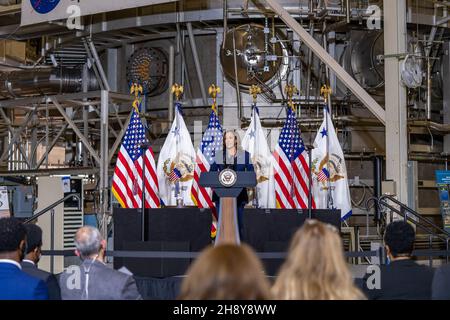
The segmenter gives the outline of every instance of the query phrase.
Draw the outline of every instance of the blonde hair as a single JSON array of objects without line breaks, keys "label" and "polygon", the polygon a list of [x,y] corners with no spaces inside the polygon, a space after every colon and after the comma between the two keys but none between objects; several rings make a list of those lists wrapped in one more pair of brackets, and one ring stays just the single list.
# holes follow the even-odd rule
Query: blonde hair
[{"label": "blonde hair", "polygon": [[204,250],[188,270],[187,276],[182,283],[181,292],[179,299],[190,300],[265,300],[271,298],[269,284],[263,273],[263,268],[261,262],[250,247],[246,245],[239,245],[223,244],[215,247],[211,246]]},{"label": "blonde hair", "polygon": [[344,258],[342,240],[336,229],[330,225],[324,224],[315,220],[308,220],[295,234],[291,243],[287,259],[283,265],[272,289],[272,292],[277,299],[298,300],[343,300],[366,299],[360,290],[356,288]]}]

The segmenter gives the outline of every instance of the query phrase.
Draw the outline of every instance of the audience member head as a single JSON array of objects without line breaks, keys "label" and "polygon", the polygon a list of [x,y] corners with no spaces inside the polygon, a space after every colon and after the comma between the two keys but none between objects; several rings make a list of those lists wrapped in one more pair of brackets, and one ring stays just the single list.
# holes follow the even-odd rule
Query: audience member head
[{"label": "audience member head", "polygon": [[25,259],[32,261],[36,264],[39,262],[41,256],[42,238],[42,230],[38,225],[27,223],[25,226],[27,237],[27,247]]},{"label": "audience member head", "polygon": [[269,284],[263,272],[263,267],[260,261],[251,248],[245,244],[241,245],[223,244],[222,245],[212,246],[205,249],[191,266],[188,271],[187,276],[182,284],[180,299],[207,300],[261,300],[270,299],[270,293]]},{"label": "audience member head", "polygon": [[103,261],[106,249],[106,241],[102,237],[98,229],[90,226],[84,226],[79,229],[76,233],[74,241],[76,248],[75,254],[82,259],[97,259]]},{"label": "audience member head", "polygon": [[407,259],[411,258],[411,254],[413,250],[414,246],[415,236],[415,231],[413,227],[408,223],[404,221],[396,221],[389,224],[386,229],[384,237],[384,240],[387,254],[390,260],[394,261],[396,260]]},{"label": "audience member head", "polygon": [[26,230],[24,226],[21,222],[14,218],[0,218],[0,259],[8,259],[13,260],[17,262],[21,262],[25,256],[26,248]]},{"label": "audience member head", "polygon": [[273,287],[272,291],[276,299],[291,300],[333,300],[364,299],[364,295],[355,287],[344,257],[342,241],[337,229],[330,225],[325,224],[315,220],[307,220],[303,226],[295,233],[290,246],[288,256],[281,269]]}]

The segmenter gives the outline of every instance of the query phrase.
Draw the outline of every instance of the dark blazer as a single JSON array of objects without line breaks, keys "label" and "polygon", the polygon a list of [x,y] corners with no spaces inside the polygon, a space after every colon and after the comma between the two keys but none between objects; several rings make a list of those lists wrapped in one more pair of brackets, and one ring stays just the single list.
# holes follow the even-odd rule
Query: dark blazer
[{"label": "dark blazer", "polygon": [[362,288],[368,299],[375,300],[427,300],[431,299],[431,288],[434,271],[431,267],[420,265],[410,259],[406,260],[393,261],[388,265],[384,265],[380,266],[380,279],[381,289],[368,289],[366,279],[371,276],[369,275],[363,278]]},{"label": "dark blazer", "polygon": [[[221,171],[228,167],[238,172],[241,171],[254,171],[254,167],[250,159],[250,155],[248,152],[241,150],[238,151],[235,159],[235,163],[229,164],[224,161],[225,157],[223,148],[216,151],[214,161],[210,167],[210,171]],[[239,207],[240,203],[245,205],[248,201],[247,190],[243,189],[237,198],[237,203]],[[213,201],[218,202],[219,198],[214,191],[213,197]]]},{"label": "dark blazer", "polygon": [[[59,282],[61,290],[61,296],[63,300],[82,300],[86,299],[86,274],[90,275],[87,288],[88,300],[142,300],[141,294],[139,294],[134,277],[110,268],[101,262],[96,260],[87,259],[79,266],[78,270],[72,269],[68,269],[59,276]],[[80,277],[79,285],[74,285],[73,277],[79,275]]]},{"label": "dark blazer", "polygon": [[441,300],[450,300],[450,264],[442,266],[436,270],[434,276],[432,286],[432,299]]},{"label": "dark blazer", "polygon": [[31,276],[24,272],[17,266],[11,263],[4,262],[0,262],[0,300],[48,300],[48,292],[46,284],[41,280]]},{"label": "dark blazer", "polygon": [[21,265],[24,272],[34,277],[42,280],[46,283],[48,290],[49,300],[61,300],[59,284],[55,276],[50,273],[40,269],[34,264],[30,262],[26,261],[22,261]]}]

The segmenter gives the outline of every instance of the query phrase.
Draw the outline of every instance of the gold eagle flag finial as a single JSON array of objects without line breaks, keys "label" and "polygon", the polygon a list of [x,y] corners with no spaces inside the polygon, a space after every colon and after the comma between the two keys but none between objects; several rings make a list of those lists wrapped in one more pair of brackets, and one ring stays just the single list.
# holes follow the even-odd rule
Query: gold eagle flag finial
[{"label": "gold eagle flag finial", "polygon": [[133,107],[139,115],[139,105],[141,101],[141,96],[143,92],[143,86],[137,83],[133,83],[130,87],[130,94],[133,95],[134,93],[134,100],[132,104]]},{"label": "gold eagle flag finial", "polygon": [[208,92],[211,97],[212,97],[213,101],[212,107],[213,111],[217,114],[218,113],[216,101],[217,96],[221,91],[220,87],[219,87],[214,84],[213,84],[208,88]]},{"label": "gold eagle flag finial", "polygon": [[332,91],[330,87],[324,84],[321,88],[320,91],[320,93],[324,98],[326,104],[328,101],[329,96],[331,95]]},{"label": "gold eagle flag finial", "polygon": [[285,86],[285,91],[288,97],[288,106],[295,110],[295,106],[293,101],[292,98],[295,94],[298,94],[298,90],[296,86],[292,84],[289,84]]},{"label": "gold eagle flag finial", "polygon": [[253,103],[256,104],[257,99],[257,95],[260,94],[261,94],[261,89],[260,87],[256,85],[252,85],[250,88],[250,95],[251,95],[253,99]]},{"label": "gold eagle flag finial", "polygon": [[177,101],[179,101],[184,91],[184,90],[183,86],[176,83],[172,85],[171,91],[175,96]]}]

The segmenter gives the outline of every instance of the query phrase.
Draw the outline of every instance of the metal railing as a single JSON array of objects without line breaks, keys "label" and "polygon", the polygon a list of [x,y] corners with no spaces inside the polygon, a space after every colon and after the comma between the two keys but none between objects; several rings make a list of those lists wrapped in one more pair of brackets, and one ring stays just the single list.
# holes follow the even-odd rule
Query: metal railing
[{"label": "metal railing", "polygon": [[[57,201],[38,212],[38,213],[27,219],[23,222],[25,224],[35,220],[46,213],[50,211],[51,217],[50,247],[50,251],[54,251],[54,223],[55,207],[63,203],[67,200],[74,198],[78,201],[78,207],[81,208],[81,199],[79,194],[70,194]],[[51,255],[50,262],[50,268],[52,274],[54,271],[54,255]]]},{"label": "metal railing", "polygon": [[[366,209],[370,210],[369,204],[372,200],[382,216],[386,217],[390,213],[390,221],[393,221],[393,214],[395,213],[401,216],[405,221],[413,224],[418,228],[427,233],[429,237],[429,249],[431,253],[432,247],[433,239],[437,238],[441,240],[445,243],[446,251],[446,255],[445,253],[447,264],[449,260],[449,253],[448,255],[449,247],[450,233],[437,225],[432,221],[424,217],[419,213],[409,207],[390,195],[384,195],[378,198],[374,197],[368,199],[366,203]],[[432,265],[433,254],[429,254],[430,265]],[[390,211],[383,210],[383,207]]]}]

